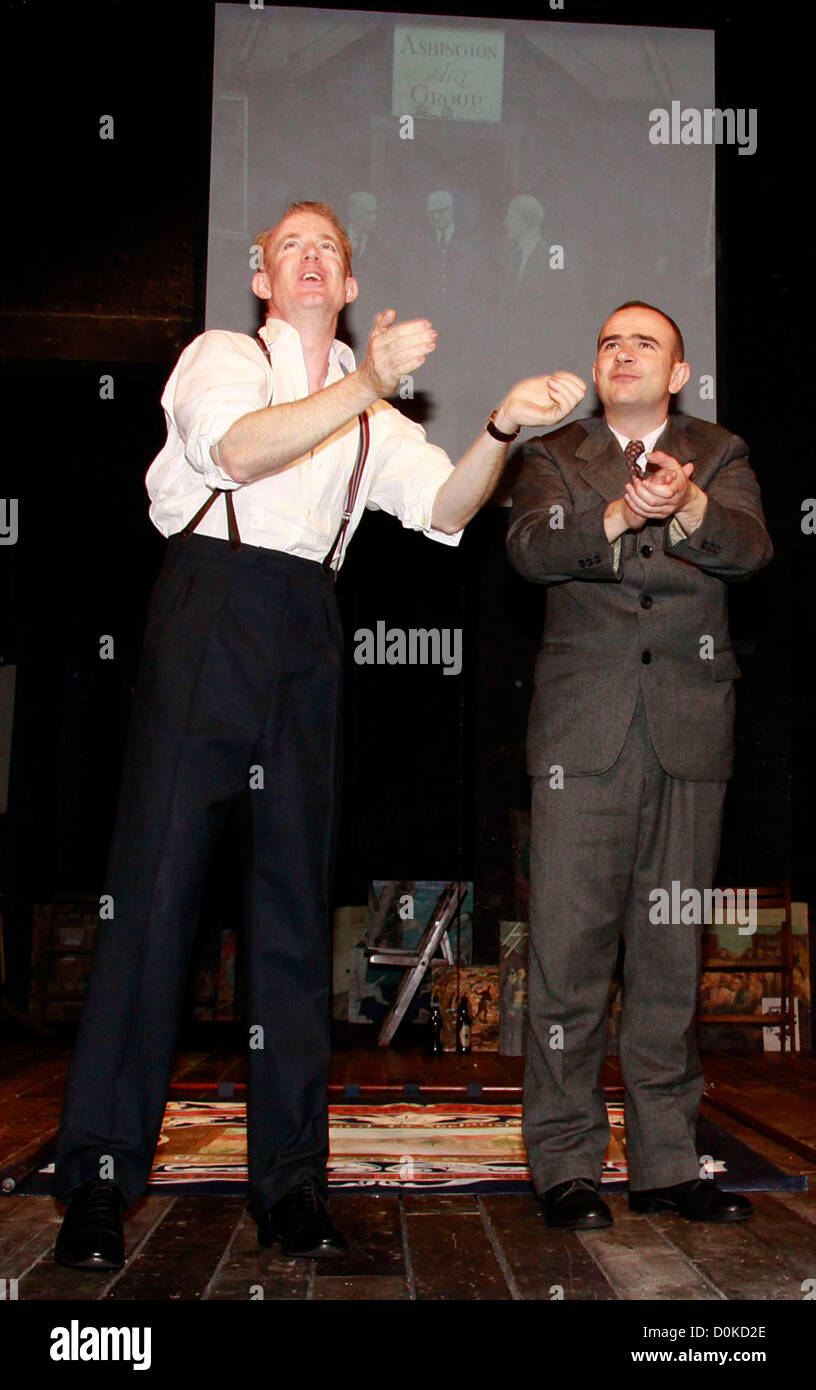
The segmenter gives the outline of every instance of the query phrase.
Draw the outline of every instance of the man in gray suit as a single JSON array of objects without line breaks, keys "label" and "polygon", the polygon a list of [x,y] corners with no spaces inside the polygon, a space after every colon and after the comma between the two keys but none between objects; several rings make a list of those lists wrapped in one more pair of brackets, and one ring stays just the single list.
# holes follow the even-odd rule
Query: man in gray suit
[{"label": "man in gray suit", "polygon": [[701,955],[701,921],[664,923],[654,909],[656,890],[693,889],[701,901],[716,871],[725,788],[732,769],[735,661],[728,632],[726,582],[751,576],[769,561],[772,551],[745,442],[716,425],[669,411],[670,400],[690,378],[680,331],[663,312],[636,301],[618,308],[602,327],[593,374],[605,417],[581,420],[528,443],[506,538],[511,562],[525,578],[550,587],[528,732],[528,767],[533,779],[528,1041],[523,1126],[533,1176],[549,1225],[563,1229],[599,1228],[613,1219],[597,1190],[609,1134],[601,1077],[609,990],[621,932],[626,946],[620,1056],[624,1079],[630,1209],[639,1212],[673,1211],[691,1220],[734,1221],[751,1216],[751,1203],[702,1176],[694,1140],[703,1079],[694,1033]]}]

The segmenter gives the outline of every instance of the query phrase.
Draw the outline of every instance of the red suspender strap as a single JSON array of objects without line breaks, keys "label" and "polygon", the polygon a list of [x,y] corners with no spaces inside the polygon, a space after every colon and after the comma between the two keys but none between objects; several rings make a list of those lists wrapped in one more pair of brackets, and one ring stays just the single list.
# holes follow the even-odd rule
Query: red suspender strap
[{"label": "red suspender strap", "polygon": [[344,537],[356,503],[370,442],[370,430],[367,412],[363,411],[358,417],[359,433],[357,454],[348,487],[340,526],[330,549],[322,563],[323,568],[336,579],[337,572],[332,563],[336,552],[340,547],[339,562]]},{"label": "red suspender strap", "polygon": [[[359,431],[358,448],[354,466],[348,487],[340,525],[330,550],[322,563],[323,569],[337,577],[332,564],[335,554],[342,551],[342,543],[355,506],[370,444],[370,430],[367,411],[358,416]],[[219,495],[224,495],[227,514],[228,533],[230,548],[236,551],[241,546],[231,489],[214,489],[210,496],[182,530],[180,534],[184,539],[191,535]],[[261,338],[264,350],[272,364],[271,351]],[[341,370],[347,375],[346,369],[341,365]]]}]

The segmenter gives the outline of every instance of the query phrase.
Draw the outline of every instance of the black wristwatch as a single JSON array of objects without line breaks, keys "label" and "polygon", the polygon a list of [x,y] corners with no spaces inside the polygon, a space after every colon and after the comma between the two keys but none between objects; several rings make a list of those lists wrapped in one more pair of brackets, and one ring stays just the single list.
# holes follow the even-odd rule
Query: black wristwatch
[{"label": "black wristwatch", "polygon": [[498,429],[494,422],[498,411],[494,410],[489,417],[485,424],[485,429],[496,441],[504,443],[509,443],[516,439],[521,430],[519,425],[513,433],[507,433]]}]

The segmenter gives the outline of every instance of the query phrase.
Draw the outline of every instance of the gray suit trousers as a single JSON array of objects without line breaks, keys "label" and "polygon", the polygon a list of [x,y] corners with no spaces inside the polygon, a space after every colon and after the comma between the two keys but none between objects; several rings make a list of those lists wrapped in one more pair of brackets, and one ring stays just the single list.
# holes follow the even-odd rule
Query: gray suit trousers
[{"label": "gray suit trousers", "polygon": [[656,759],[640,697],[624,746],[614,765],[604,774],[565,777],[562,790],[550,785],[549,776],[533,779],[528,1039],[524,1087],[524,1136],[537,1192],[577,1176],[598,1182],[610,1134],[600,1077],[604,1059],[610,987],[621,932],[625,942],[624,987],[619,1054],[625,1083],[625,1117],[630,1188],[636,1190],[679,1183],[700,1176],[694,1135],[703,1081],[694,1028],[700,974],[702,926],[650,922],[651,890],[671,888],[672,880],[701,891],[711,886],[717,863],[726,783],[685,781],[669,776]]}]

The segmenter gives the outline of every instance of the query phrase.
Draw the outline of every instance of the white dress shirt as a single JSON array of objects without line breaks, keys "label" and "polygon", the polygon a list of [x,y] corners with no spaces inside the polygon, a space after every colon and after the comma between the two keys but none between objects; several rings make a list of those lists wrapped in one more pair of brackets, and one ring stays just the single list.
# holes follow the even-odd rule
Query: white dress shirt
[{"label": "white dress shirt", "polygon": [[[358,446],[359,427],[357,417],[276,474],[240,485],[212,461],[210,451],[239,417],[267,406],[303,399],[309,394],[307,372],[298,331],[285,322],[269,318],[260,333],[269,348],[269,356],[260,343],[245,334],[216,330],[204,332],[183,351],[161,396],[167,424],[167,441],[145,475],[152,523],[167,537],[182,529],[217,487],[231,489],[241,541],[322,562],[337,533]],[[462,532],[448,535],[431,527],[432,506],[439,488],[454,468],[445,451],[427,442],[423,429],[380,399],[369,409],[370,447],[358,494],[345,539],[347,545],[366,507],[391,512],[405,525],[445,544],[458,545]],[[196,528],[196,533],[227,540],[226,503],[219,497]],[[356,365],[350,348],[336,340],[332,345],[325,386],[339,380]]]}]

